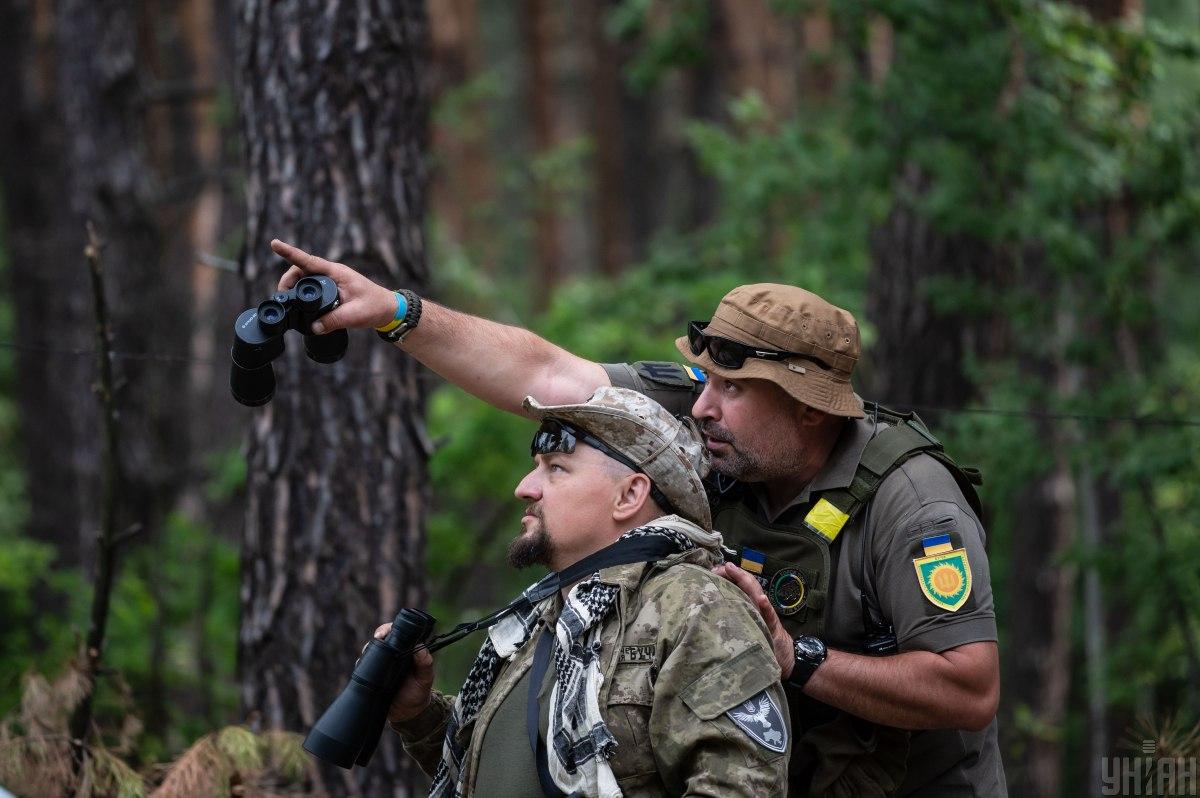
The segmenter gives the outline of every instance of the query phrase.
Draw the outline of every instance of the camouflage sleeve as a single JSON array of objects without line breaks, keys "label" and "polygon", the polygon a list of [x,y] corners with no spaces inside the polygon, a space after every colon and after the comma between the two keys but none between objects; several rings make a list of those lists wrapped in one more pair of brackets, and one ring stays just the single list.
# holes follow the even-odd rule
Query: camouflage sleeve
[{"label": "camouflage sleeve", "polygon": [[643,394],[656,401],[677,417],[689,415],[696,398],[703,388],[705,380],[704,372],[695,367],[672,362],[654,362],[640,361],[635,363],[601,364],[614,387],[628,388]]},{"label": "camouflage sleeve", "polygon": [[453,697],[435,691],[429,706],[417,717],[401,723],[391,723],[392,728],[400,736],[406,752],[415,760],[422,771],[432,778],[439,764],[441,758],[445,733],[451,712]]},{"label": "camouflage sleeve", "polygon": [[790,742],[786,702],[764,624],[747,599],[731,585],[702,568],[679,565],[666,573],[684,577],[654,602],[659,615],[662,657],[654,687],[649,736],[659,774],[670,795],[774,795],[786,784]]}]

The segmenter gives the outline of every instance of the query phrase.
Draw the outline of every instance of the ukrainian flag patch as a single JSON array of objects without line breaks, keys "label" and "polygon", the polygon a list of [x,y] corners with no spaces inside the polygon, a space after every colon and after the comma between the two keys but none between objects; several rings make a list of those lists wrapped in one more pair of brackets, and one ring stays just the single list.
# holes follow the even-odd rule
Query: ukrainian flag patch
[{"label": "ukrainian flag patch", "polygon": [[939,608],[952,612],[962,607],[970,595],[972,583],[972,577],[966,549],[955,549],[916,558],[913,562],[922,592],[929,601]]},{"label": "ukrainian flag patch", "polygon": [[759,574],[763,573],[765,562],[765,554],[750,548],[744,548],[741,550],[740,567],[750,573]]},{"label": "ukrainian flag patch", "polygon": [[922,547],[925,555],[930,556],[951,551],[953,548],[949,534],[943,534],[927,537],[922,539]]},{"label": "ukrainian flag patch", "polygon": [[706,383],[706,375],[700,368],[693,366],[685,366],[685,370],[690,378],[695,382],[702,383]]}]

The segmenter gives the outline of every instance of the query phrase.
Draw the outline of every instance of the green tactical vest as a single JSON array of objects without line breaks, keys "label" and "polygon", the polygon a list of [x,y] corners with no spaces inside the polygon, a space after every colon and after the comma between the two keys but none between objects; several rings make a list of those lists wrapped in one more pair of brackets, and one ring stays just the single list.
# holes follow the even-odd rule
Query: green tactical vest
[{"label": "green tactical vest", "polygon": [[[757,516],[743,499],[738,484],[710,484],[714,528],[721,531],[727,544],[736,549],[744,567],[754,571],[789,633],[826,637],[826,608],[835,559],[846,544],[838,544],[841,531],[871,500],[882,481],[895,469],[917,454],[928,454],[942,463],[953,476],[976,515],[981,507],[974,486],[982,482],[978,470],[957,466],[915,413],[903,413],[876,406],[873,414],[882,424],[864,448],[850,486],[812,494],[808,507],[790,516],[795,521],[769,524]],[[789,781],[794,794],[817,796],[889,796],[900,787],[905,777],[909,732],[868,723],[788,689],[795,744]],[[870,649],[864,639],[861,652]]]}]

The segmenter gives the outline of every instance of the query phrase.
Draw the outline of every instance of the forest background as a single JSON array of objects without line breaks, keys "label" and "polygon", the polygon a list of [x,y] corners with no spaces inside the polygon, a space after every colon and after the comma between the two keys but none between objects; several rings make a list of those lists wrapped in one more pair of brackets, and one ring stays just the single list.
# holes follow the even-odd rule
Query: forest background
[{"label": "forest background", "polygon": [[[470,312],[525,326],[598,361],[675,358],[671,340],[739,282],[800,284],[853,311],[864,330],[859,394],[922,414],[960,462],[980,466],[1002,656],[1001,744],[1012,795],[1097,795],[1105,757],[1133,756],[1152,740],[1158,756],[1200,756],[1200,109],[1200,5],[1186,0],[808,0],[438,0],[355,4],[210,0],[16,0],[0,8],[0,275],[0,743],[0,784],[21,794],[58,794],[74,780],[65,732],[90,683],[82,649],[105,551],[118,561],[86,747],[91,794],[227,794],[241,783],[271,793],[419,795],[422,782],[387,739],[370,767],[348,774],[316,768],[296,754],[295,737],[341,687],[363,640],[402,605],[428,606],[444,626],[491,611],[532,578],[502,565],[521,508],[510,492],[526,468],[531,424],[485,407],[366,333],[352,335],[348,358],[330,367],[307,362],[297,337],[275,365],[280,387],[271,406],[250,410],[232,402],[226,379],[233,318],[268,294],[281,271],[265,244],[277,236]],[[110,313],[115,412],[113,546],[100,546],[106,444],[84,222],[96,227]],[[453,692],[475,650],[470,641],[439,656],[439,685]]]}]

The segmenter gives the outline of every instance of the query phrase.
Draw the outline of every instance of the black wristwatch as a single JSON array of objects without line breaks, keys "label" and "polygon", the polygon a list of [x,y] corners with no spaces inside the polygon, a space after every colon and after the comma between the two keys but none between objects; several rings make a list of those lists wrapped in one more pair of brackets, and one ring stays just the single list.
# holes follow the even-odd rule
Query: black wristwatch
[{"label": "black wristwatch", "polygon": [[807,635],[795,637],[793,643],[795,659],[791,674],[786,681],[787,684],[798,689],[802,689],[815,671],[827,659],[827,649],[824,643],[818,638]]}]

